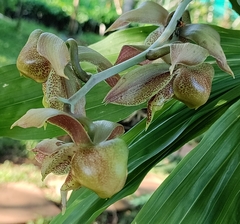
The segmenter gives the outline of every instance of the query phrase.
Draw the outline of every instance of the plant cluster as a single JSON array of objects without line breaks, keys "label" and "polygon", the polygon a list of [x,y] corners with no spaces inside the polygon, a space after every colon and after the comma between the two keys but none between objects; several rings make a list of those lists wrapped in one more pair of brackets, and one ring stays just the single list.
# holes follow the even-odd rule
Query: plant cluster
[{"label": "plant cluster", "polygon": [[[17,66],[21,74],[34,80],[42,85],[43,95],[43,104],[45,108],[31,109],[12,125],[25,128],[46,126],[47,122],[59,127],[66,131],[71,138],[71,142],[65,142],[55,139],[46,139],[40,142],[35,148],[36,158],[42,165],[41,169],[43,180],[49,173],[62,174],[69,174],[61,188],[63,209],[66,207],[66,192],[83,186],[92,190],[103,198],[109,198],[122,189],[125,183],[127,176],[128,146],[120,136],[124,133],[124,128],[119,124],[105,120],[91,121],[87,116],[85,109],[86,100],[85,95],[93,86],[104,80],[112,88],[104,98],[105,103],[112,103],[127,106],[137,105],[147,102],[147,118],[146,129],[150,125],[155,112],[161,108],[165,102],[173,98],[185,103],[188,107],[196,109],[206,103],[210,95],[214,71],[213,66],[205,61],[208,56],[212,56],[220,68],[227,73],[234,76],[232,71],[227,63],[225,55],[220,44],[219,34],[210,26],[201,24],[191,24],[188,12],[184,10],[190,1],[181,1],[176,11],[171,13],[156,3],[152,2],[145,2],[138,8],[122,15],[107,31],[112,31],[133,22],[157,24],[158,28],[146,38],[144,45],[125,45],[122,49],[114,66],[113,64],[98,52],[88,47],[78,46],[75,40],[70,39],[65,42],[55,35],[38,30],[33,31],[18,57]],[[89,74],[81,66],[79,62],[88,61],[97,67],[97,74]],[[119,73],[134,65],[138,65],[122,77]],[[143,12],[146,16],[142,17]]]}]

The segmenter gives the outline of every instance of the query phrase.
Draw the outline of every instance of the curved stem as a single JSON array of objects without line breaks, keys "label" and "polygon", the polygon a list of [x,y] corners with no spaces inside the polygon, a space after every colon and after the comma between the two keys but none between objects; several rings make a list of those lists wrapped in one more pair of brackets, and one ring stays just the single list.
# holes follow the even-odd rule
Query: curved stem
[{"label": "curved stem", "polygon": [[69,48],[71,61],[72,67],[74,72],[76,76],[84,82],[87,82],[91,76],[86,73],[81,67],[79,63],[78,52],[78,45],[76,41],[73,39],[71,38],[67,40],[66,43]]},{"label": "curved stem", "polygon": [[178,6],[174,14],[169,23],[162,34],[148,49],[128,60],[114,66],[95,75],[91,77],[85,85],[77,92],[68,99],[61,98],[59,97],[58,99],[66,104],[69,104],[73,113],[74,109],[74,108],[79,99],[80,99],[86,95],[95,85],[108,78],[120,72],[141,62],[146,59],[146,55],[149,51],[150,50],[159,47],[166,42],[175,30],[178,21],[182,16],[185,10],[188,5],[192,0],[182,0],[180,4]]},{"label": "curved stem", "polygon": [[69,104],[71,108],[71,112],[73,113],[75,104],[91,90],[95,85],[108,78],[128,68],[141,62],[146,59],[145,57],[147,52],[145,51],[136,56],[126,61],[116,65],[97,74],[92,76],[91,77],[85,85],[77,92],[68,99],[63,99],[65,98],[58,97],[59,100],[66,104]]},{"label": "curved stem", "polygon": [[170,45],[165,45],[157,48],[151,49],[150,49],[146,55],[146,58],[150,60],[155,60],[166,55],[170,53]]},{"label": "curved stem", "polygon": [[175,30],[178,21],[182,16],[185,10],[188,5],[192,0],[182,0],[180,4],[178,6],[171,19],[169,23],[162,34],[149,48],[149,49],[153,49],[154,48],[159,47],[166,42]]}]

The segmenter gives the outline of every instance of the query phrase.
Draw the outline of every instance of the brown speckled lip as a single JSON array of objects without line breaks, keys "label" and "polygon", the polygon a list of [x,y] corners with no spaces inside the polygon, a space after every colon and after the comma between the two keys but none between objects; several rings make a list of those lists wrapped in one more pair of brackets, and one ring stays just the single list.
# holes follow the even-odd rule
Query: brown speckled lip
[{"label": "brown speckled lip", "polygon": [[77,120],[72,117],[64,115],[60,114],[62,115],[57,115],[48,119],[48,123],[49,122],[59,127],[67,132],[70,136],[74,142],[74,143],[79,144],[81,143],[82,144],[90,143],[90,139],[88,135],[83,127]]}]

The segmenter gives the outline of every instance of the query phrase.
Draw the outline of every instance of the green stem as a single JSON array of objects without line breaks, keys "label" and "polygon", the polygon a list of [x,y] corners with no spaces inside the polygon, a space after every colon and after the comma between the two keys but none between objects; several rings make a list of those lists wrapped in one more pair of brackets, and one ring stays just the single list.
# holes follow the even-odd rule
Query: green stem
[{"label": "green stem", "polygon": [[146,50],[132,58],[103,71],[95,75],[91,76],[91,77],[85,85],[77,92],[68,99],[60,98],[59,96],[59,100],[65,103],[70,105],[72,113],[74,112],[74,108],[78,101],[83,97],[97,84],[106,79],[139,63],[145,60],[146,59],[146,55],[149,51],[150,50],[160,46],[166,42],[175,30],[178,21],[182,16],[185,10],[188,5],[192,0],[182,0],[180,4],[178,6],[174,14],[169,23],[160,37]]},{"label": "green stem", "polygon": [[76,76],[84,82],[87,82],[91,76],[89,75],[83,70],[82,69],[79,63],[78,52],[78,45],[76,41],[73,39],[71,38],[67,40],[66,43],[69,48],[71,61],[72,67],[74,72]]},{"label": "green stem", "polygon": [[71,108],[71,112],[74,113],[74,108],[75,104],[91,90],[95,85],[108,78],[124,70],[145,60],[146,58],[146,51],[143,52],[137,55],[137,57],[134,57],[126,61],[116,65],[97,74],[92,76],[91,77],[85,85],[77,92],[68,99],[66,99],[59,97],[58,99],[64,103],[67,104],[69,104]]},{"label": "green stem", "polygon": [[150,60],[155,60],[166,55],[170,53],[170,45],[164,45],[164,46],[152,49],[150,49],[146,55],[146,58]]},{"label": "green stem", "polygon": [[185,10],[188,5],[192,0],[182,0],[180,4],[178,6],[171,19],[169,23],[162,34],[161,35],[149,48],[149,49],[153,49],[154,48],[159,47],[166,42],[173,33],[174,32],[177,25],[178,20],[181,18]]}]

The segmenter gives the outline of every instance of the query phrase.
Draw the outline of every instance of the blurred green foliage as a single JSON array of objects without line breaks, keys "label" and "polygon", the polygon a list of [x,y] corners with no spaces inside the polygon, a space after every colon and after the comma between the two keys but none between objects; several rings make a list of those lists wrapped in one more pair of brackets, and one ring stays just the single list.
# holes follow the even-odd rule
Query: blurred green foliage
[{"label": "blurred green foliage", "polygon": [[10,159],[16,162],[18,162],[19,159],[26,158],[28,154],[28,153],[24,144],[20,141],[9,138],[0,138],[0,162],[2,162],[7,159]]},{"label": "blurred green foliage", "polygon": [[[1,46],[0,55],[0,67],[2,66],[16,63],[17,57],[22,48],[25,44],[31,32],[36,29],[41,29],[46,32],[50,32],[55,34],[59,36],[64,39],[67,39],[67,35],[62,32],[59,32],[53,28],[47,27],[41,24],[37,24],[36,22],[24,20],[21,23],[21,28],[17,30],[16,26],[17,22],[16,21],[6,17],[2,17],[0,20],[0,25],[1,29],[0,36],[0,48]],[[79,35],[75,38],[78,42],[84,44],[89,45],[98,41],[102,39],[103,37],[93,33],[86,32]],[[16,33],[18,35],[12,35]]]},{"label": "blurred green foliage", "polygon": [[[45,15],[51,16],[60,22],[65,20],[67,22],[70,18],[74,11],[73,1],[71,0],[21,0],[11,0],[7,1],[1,0],[0,3],[0,11],[7,13],[12,16],[16,17],[20,7],[22,4],[23,16],[36,17],[40,19]],[[83,23],[89,20],[94,20],[99,23],[103,23],[108,24],[114,21],[118,16],[115,9],[114,1],[108,0],[90,0],[86,1],[79,1],[78,13],[76,18],[78,22]]]},{"label": "blurred green foliage", "polygon": [[0,25],[1,29],[0,36],[0,44],[1,48],[0,53],[0,67],[6,65],[16,63],[16,60],[18,55],[22,48],[25,44],[28,38],[30,33],[37,28],[50,32],[57,34],[56,30],[52,29],[53,28],[48,28],[40,24],[36,24],[35,22],[27,21],[22,21],[21,25],[21,29],[17,30],[16,27],[17,22],[13,20],[6,17],[2,17],[1,19],[0,17]]}]

